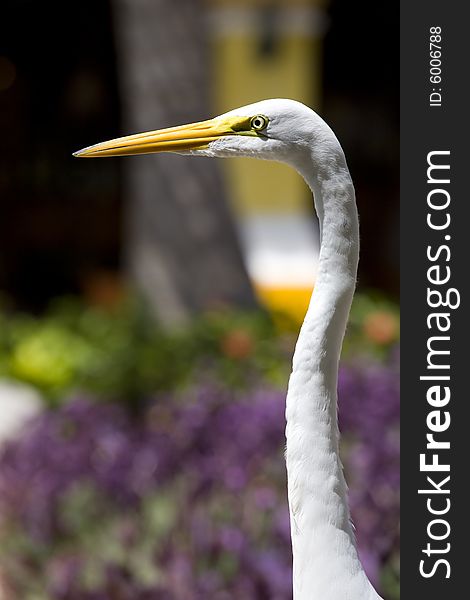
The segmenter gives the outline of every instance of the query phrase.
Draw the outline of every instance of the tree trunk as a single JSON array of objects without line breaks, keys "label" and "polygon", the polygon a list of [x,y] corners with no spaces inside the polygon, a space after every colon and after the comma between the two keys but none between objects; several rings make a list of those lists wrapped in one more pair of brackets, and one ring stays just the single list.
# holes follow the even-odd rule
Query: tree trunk
[{"label": "tree trunk", "polygon": [[[141,156],[124,159],[126,187],[126,228],[125,259],[132,278],[151,303],[160,319],[167,324],[184,319],[188,314],[222,304],[234,304],[240,307],[255,306],[254,296],[242,259],[231,215],[227,206],[217,163],[209,159],[161,154],[157,156]],[[204,3],[200,0],[114,0],[114,12],[123,115],[123,134],[144,131],[208,118],[208,53],[204,14]]]}]

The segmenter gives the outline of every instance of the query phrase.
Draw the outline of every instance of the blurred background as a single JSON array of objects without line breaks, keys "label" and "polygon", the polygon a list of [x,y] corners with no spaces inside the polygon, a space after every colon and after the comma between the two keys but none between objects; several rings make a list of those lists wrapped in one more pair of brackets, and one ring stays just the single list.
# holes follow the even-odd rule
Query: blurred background
[{"label": "blurred background", "polygon": [[361,557],[371,579],[387,600],[399,598],[398,512],[399,508],[398,257],[398,63],[393,39],[398,35],[398,5],[367,0],[359,4],[340,0],[86,0],[74,4],[25,0],[4,0],[0,13],[0,600],[203,599],[289,600],[291,596],[291,556],[284,459],[284,401],[293,347],[314,283],[319,237],[310,193],[299,176],[284,165],[244,159],[225,161],[166,155],[86,161],[73,159],[72,152],[90,144],[126,134],[204,119],[235,107],[269,97],[292,97],[313,107],[331,125],[343,145],[356,188],[361,224],[361,257],[358,288],[345,343],[339,385],[343,456]]}]

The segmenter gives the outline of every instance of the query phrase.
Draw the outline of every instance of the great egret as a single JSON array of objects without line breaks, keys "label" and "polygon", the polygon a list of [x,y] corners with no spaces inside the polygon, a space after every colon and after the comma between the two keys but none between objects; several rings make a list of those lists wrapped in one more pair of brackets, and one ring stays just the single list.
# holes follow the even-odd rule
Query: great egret
[{"label": "great egret", "polygon": [[338,452],[339,436],[337,421],[337,382],[339,358],[349,312],[355,288],[359,250],[358,218],[353,185],[342,148],[330,127],[311,109],[296,101],[284,99],[270,99],[236,109],[210,120],[119,138],[91,146],[74,154],[80,157],[96,157],[161,152],[187,153],[215,157],[246,156],[288,163],[301,174],[313,192],[316,211],[320,222],[321,247],[315,288],[296,345],[286,401],[286,457],[293,557],[293,584],[294,600],[378,600],[379,596],[367,578],[359,560],[347,502],[347,489]]}]

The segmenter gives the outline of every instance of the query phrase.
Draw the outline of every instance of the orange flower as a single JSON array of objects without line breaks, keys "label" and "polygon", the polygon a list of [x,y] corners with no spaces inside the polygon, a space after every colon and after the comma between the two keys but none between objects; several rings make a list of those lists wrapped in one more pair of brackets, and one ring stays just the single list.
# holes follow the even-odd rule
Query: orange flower
[{"label": "orange flower", "polygon": [[384,345],[392,342],[398,338],[399,325],[398,318],[393,313],[382,310],[377,310],[368,314],[364,321],[363,327],[366,337],[377,344]]},{"label": "orange flower", "polygon": [[254,341],[250,333],[243,329],[236,329],[229,332],[221,341],[221,348],[223,353],[228,357],[234,359],[242,359],[252,354],[254,347]]}]

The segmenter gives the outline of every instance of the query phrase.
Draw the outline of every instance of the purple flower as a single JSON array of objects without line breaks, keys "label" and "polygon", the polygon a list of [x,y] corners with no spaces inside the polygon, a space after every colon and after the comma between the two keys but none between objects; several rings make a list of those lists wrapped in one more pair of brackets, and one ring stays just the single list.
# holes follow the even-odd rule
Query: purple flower
[{"label": "purple flower", "polygon": [[[181,395],[158,395],[141,418],[132,418],[120,407],[77,399],[36,419],[22,437],[6,446],[0,456],[0,519],[10,540],[20,540],[10,554],[8,564],[21,564],[27,576],[15,578],[15,568],[4,573],[12,579],[18,597],[26,597],[27,580],[45,584],[53,600],[99,600],[119,597],[137,600],[232,600],[290,600],[292,581],[290,535],[284,459],[285,393],[266,389],[243,394],[214,387],[190,391]],[[341,367],[339,383],[339,412],[344,463],[350,487],[350,502],[362,559],[369,576],[376,582],[383,564],[398,549],[399,411],[396,362],[389,365],[350,365]]]}]

